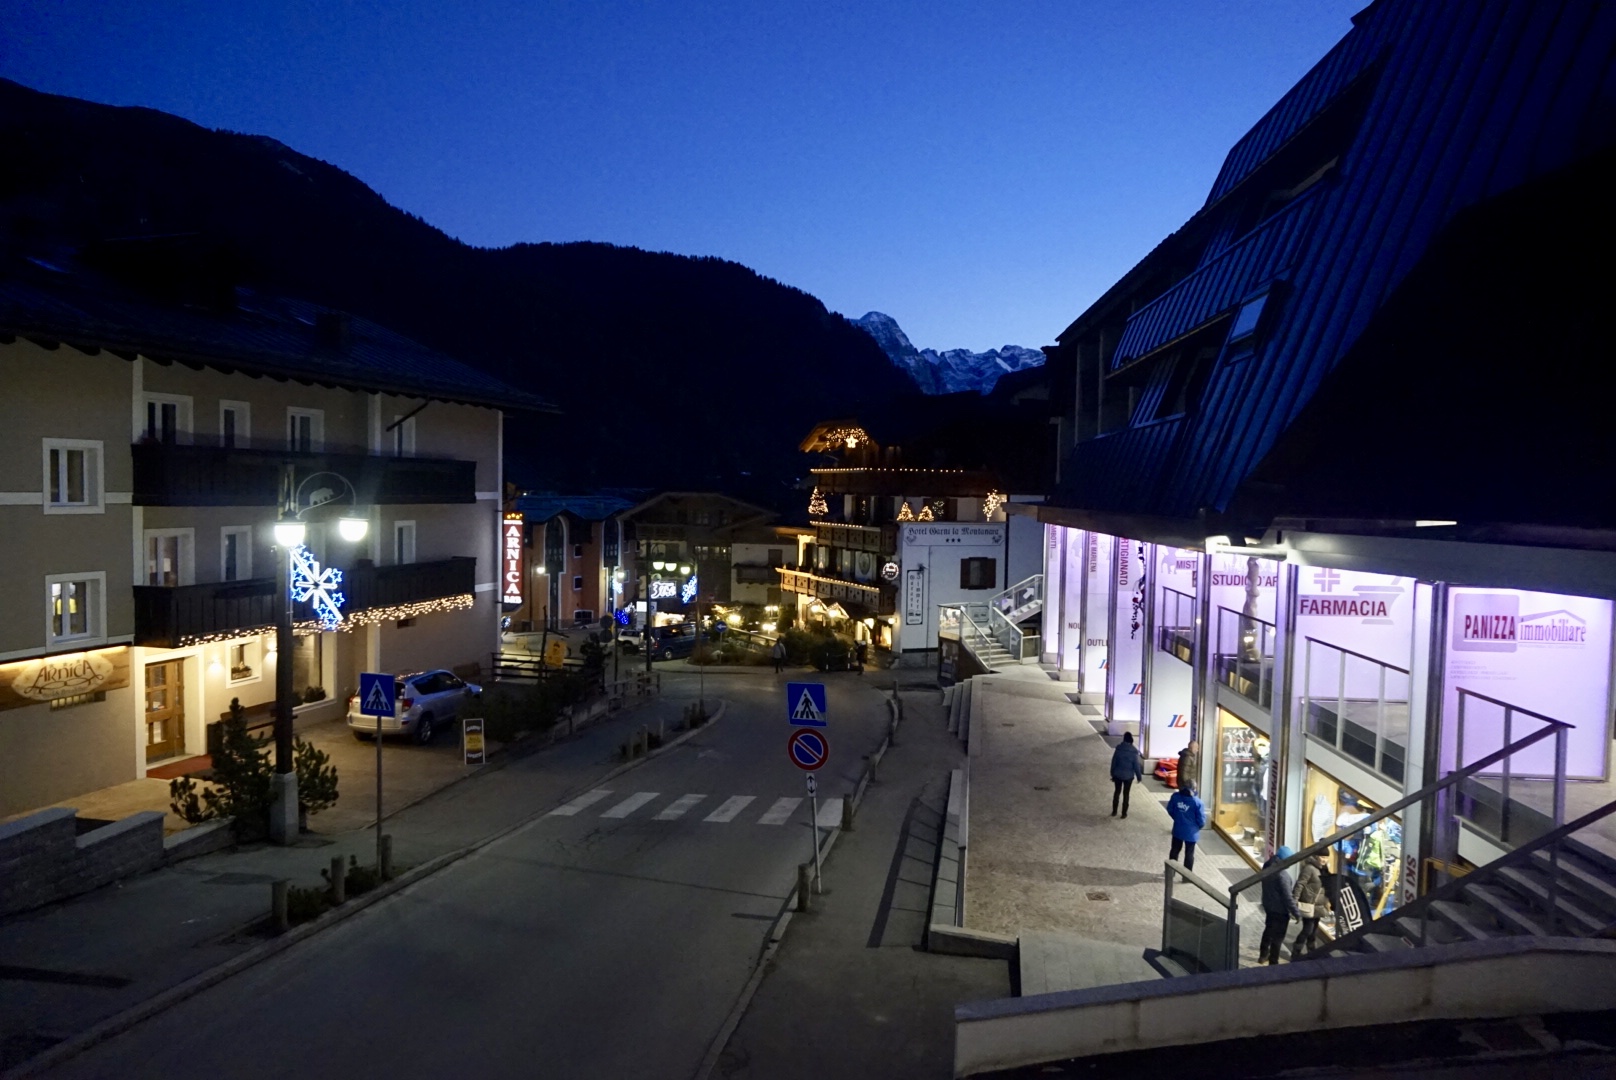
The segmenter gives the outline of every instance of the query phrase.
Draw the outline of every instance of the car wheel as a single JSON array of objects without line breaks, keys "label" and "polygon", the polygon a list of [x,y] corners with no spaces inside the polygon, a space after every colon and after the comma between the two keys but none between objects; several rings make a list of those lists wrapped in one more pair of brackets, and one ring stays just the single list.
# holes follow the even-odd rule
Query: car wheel
[{"label": "car wheel", "polygon": [[666,648],[663,653],[662,657],[665,661],[669,661],[674,658],[674,654],[672,648]]},{"label": "car wheel", "polygon": [[434,720],[430,714],[426,714],[421,717],[416,733],[416,741],[422,745],[429,745],[435,734]]}]

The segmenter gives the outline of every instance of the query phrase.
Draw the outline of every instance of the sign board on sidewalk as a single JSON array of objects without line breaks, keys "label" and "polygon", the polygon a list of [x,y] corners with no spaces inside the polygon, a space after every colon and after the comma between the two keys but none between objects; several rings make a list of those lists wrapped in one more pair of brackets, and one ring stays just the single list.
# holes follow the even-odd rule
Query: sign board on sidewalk
[{"label": "sign board on sidewalk", "polygon": [[562,668],[567,654],[567,646],[564,640],[558,638],[548,642],[545,648],[544,659],[545,666],[551,668]]},{"label": "sign board on sidewalk", "polygon": [[827,711],[825,685],[821,683],[787,683],[786,690],[788,720],[791,725],[809,727],[827,727]]},{"label": "sign board on sidewalk", "polygon": [[484,720],[480,718],[467,718],[462,721],[463,725],[463,745],[465,764],[469,766],[485,764],[486,758],[484,731]]},{"label": "sign board on sidewalk", "polygon": [[360,673],[360,715],[376,717],[394,717],[396,709],[395,688],[395,676],[387,673]]},{"label": "sign board on sidewalk", "polygon": [[803,771],[811,772],[820,768],[828,761],[829,745],[827,736],[822,732],[810,729],[801,729],[791,733],[788,742],[788,754],[794,764]]}]

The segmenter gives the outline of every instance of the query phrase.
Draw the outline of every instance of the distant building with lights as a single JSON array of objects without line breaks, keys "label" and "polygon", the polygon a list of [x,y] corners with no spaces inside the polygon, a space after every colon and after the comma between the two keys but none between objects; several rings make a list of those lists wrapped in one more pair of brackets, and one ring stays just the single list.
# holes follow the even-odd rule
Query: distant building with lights
[{"label": "distant building with lights", "polygon": [[937,433],[915,438],[908,447],[878,442],[857,420],[844,419],[818,424],[801,443],[802,452],[816,455],[819,463],[809,470],[806,513],[810,532],[801,537],[797,568],[779,570],[781,587],[794,604],[797,621],[807,625],[822,624],[883,649],[919,656],[939,648],[940,606],[981,602],[1041,572],[1040,529],[1032,519],[1007,517],[1006,503],[1041,500],[1041,495],[1006,494],[1018,471],[981,464],[992,454],[978,454],[960,425],[944,424]]},{"label": "distant building with lights", "polygon": [[[207,767],[212,734],[236,698],[254,721],[269,721],[278,664],[293,664],[299,727],[340,716],[361,672],[474,667],[498,646],[498,545],[503,411],[546,407],[544,403],[373,323],[295,300],[215,286],[191,297],[180,280],[162,297],[75,269],[21,263],[0,267],[0,374],[10,402],[0,432],[0,550],[7,568],[0,595],[0,815],[9,815],[144,777],[166,778]],[[369,522],[365,539],[350,543],[316,512],[306,520],[309,569],[326,587],[316,599],[341,597],[339,629],[322,632],[308,601],[294,606],[297,648],[290,657],[275,654],[276,558],[272,534],[288,465],[307,506],[331,499]]]}]

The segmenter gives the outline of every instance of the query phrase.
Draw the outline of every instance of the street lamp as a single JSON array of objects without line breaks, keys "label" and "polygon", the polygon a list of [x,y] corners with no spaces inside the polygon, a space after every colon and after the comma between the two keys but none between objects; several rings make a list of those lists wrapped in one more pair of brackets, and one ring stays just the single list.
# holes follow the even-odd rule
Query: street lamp
[{"label": "street lamp", "polygon": [[294,757],[293,711],[294,699],[292,654],[295,648],[292,618],[292,592],[293,564],[306,537],[305,514],[344,498],[328,486],[314,489],[304,506],[304,491],[316,478],[331,478],[345,488],[349,511],[338,522],[338,534],[348,543],[358,543],[368,534],[368,520],[357,514],[357,491],[345,477],[329,471],[316,472],[297,483],[294,461],[283,463],[280,514],[272,529],[279,556],[276,561],[278,583],[274,733],[274,770],[269,828],[271,841],[283,844],[295,841],[298,832],[299,804]]}]

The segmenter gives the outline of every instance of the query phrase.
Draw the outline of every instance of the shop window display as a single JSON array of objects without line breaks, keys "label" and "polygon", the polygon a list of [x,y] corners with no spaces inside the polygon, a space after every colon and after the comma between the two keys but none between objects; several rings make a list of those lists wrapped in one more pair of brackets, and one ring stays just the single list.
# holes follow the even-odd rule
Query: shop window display
[{"label": "shop window display", "polygon": [[[1337,841],[1326,852],[1326,872],[1337,876],[1336,887],[1353,886],[1363,895],[1366,919],[1378,918],[1397,908],[1403,843],[1401,821],[1387,816],[1365,830]],[[1310,764],[1305,785],[1304,841],[1308,846],[1374,814],[1380,807]]]},{"label": "shop window display", "polygon": [[1218,713],[1219,725],[1217,785],[1213,818],[1214,826],[1256,867],[1263,863],[1271,846],[1277,771],[1269,737],[1221,708]]}]

